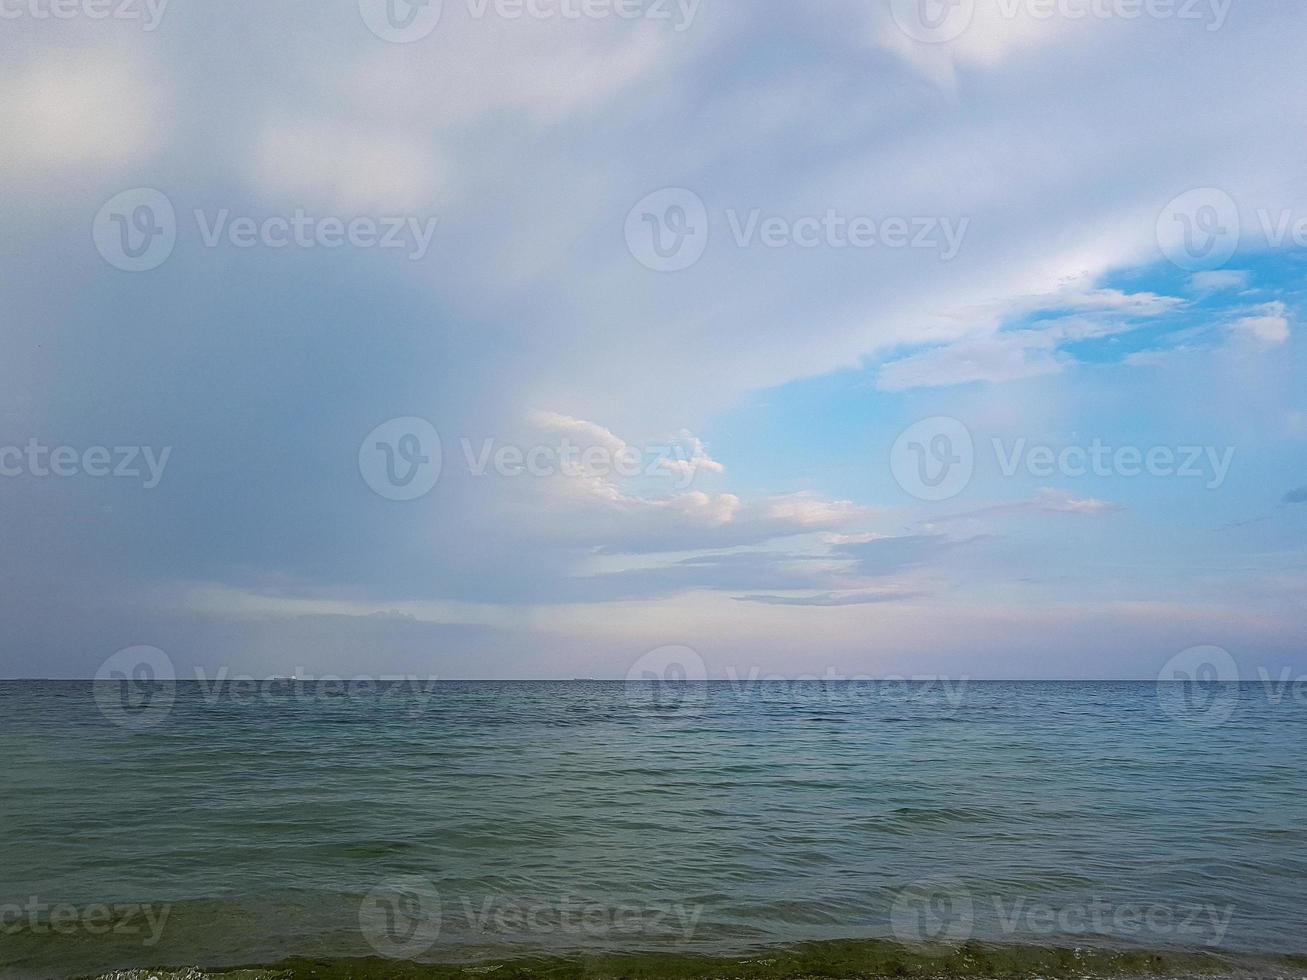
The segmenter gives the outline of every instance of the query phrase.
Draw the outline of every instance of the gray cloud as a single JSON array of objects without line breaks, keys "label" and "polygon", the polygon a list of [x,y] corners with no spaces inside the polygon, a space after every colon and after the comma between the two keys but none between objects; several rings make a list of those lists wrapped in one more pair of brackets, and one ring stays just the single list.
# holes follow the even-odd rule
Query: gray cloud
[{"label": "gray cloud", "polygon": [[[532,632],[450,624],[283,622],[187,618],[185,583],[203,583],[274,598],[485,604],[509,620],[525,606],[712,593],[816,592],[809,604],[836,604],[878,579],[956,558],[965,543],[928,535],[880,539],[800,556],[807,534],[865,531],[876,515],[813,492],[800,499],[764,489],[811,485],[790,459],[763,459],[680,502],[632,491],[587,498],[532,481],[473,480],[453,467],[424,501],[400,506],[372,495],[357,473],[357,444],[375,425],[400,415],[429,417],[449,442],[479,432],[510,439],[535,407],[601,421],[634,442],[701,425],[753,393],[885,356],[959,377],[960,346],[1073,279],[1088,284],[1121,265],[1153,259],[1157,204],[1220,173],[1228,191],[1251,198],[1300,174],[1307,135],[1282,123],[1303,103],[1302,25],[1274,9],[1246,9],[1218,35],[1140,22],[1116,33],[983,34],[991,58],[939,52],[934,65],[888,41],[884,11],[853,0],[811,7],[708,4],[684,34],[603,23],[472,22],[449,15],[427,43],[406,51],[370,36],[350,3],[314,8],[236,0],[174,7],[154,34],[112,21],[7,21],[0,84],[1,307],[0,442],[173,446],[166,479],[150,493],[106,481],[5,479],[0,527],[0,603],[9,636],[0,672],[85,670],[110,636],[228,658],[222,632],[268,657],[283,649],[313,656],[334,635],[333,656],[422,658],[424,647],[501,651],[506,670],[561,653]],[[342,217],[377,211],[440,219],[432,250],[422,261],[363,251],[205,247],[193,212],[269,217],[297,210]],[[949,265],[919,251],[736,248],[726,210],[780,214],[934,215],[971,221],[964,249]],[[710,208],[712,240],[700,264],[672,277],[649,272],[628,255],[620,230],[633,203],[667,185],[693,188]],[[158,270],[133,276],[109,267],[91,246],[91,219],[114,193],[145,185],[169,195],[182,222],[174,255]],[[1015,376],[1058,363],[1038,342],[1016,342],[1017,351],[985,349],[981,373]],[[872,466],[860,458],[849,482],[859,503],[873,503]],[[660,556],[774,546],[769,555]],[[874,436],[851,427],[840,440],[854,454]],[[947,80],[975,72],[987,83],[948,89]],[[162,588],[177,608],[151,610],[149,597]]]},{"label": "gray cloud", "polygon": [[914,599],[923,597],[925,593],[893,590],[882,591],[838,592],[823,593],[804,597],[790,597],[771,595],[753,595],[736,597],[737,601],[776,606],[804,606],[830,608],[864,605],[875,605]]}]

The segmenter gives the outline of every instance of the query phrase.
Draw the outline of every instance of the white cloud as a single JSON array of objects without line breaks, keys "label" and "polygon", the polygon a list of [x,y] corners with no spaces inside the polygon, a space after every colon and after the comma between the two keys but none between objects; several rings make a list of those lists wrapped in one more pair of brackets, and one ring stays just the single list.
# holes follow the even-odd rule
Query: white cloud
[{"label": "white cloud", "polygon": [[407,57],[385,46],[368,45],[347,69],[327,81],[338,88],[342,100],[361,112],[438,130],[466,126],[503,111],[522,113],[534,126],[551,126],[601,109],[639,81],[672,66],[687,46],[685,35],[676,33],[669,24],[641,23],[636,30],[622,30],[623,24],[597,19],[575,21],[460,17],[466,10],[446,4],[447,15],[419,56]]},{"label": "white cloud", "polygon": [[1207,293],[1246,288],[1250,280],[1250,272],[1241,270],[1213,270],[1196,273],[1191,278],[1191,285],[1195,292]]},{"label": "white cloud", "polygon": [[845,525],[871,513],[865,508],[859,507],[847,501],[834,501],[825,499],[809,493],[799,493],[769,499],[760,505],[761,516],[768,521],[773,521],[798,528],[822,528]]},{"label": "white cloud", "polygon": [[1286,343],[1290,338],[1291,331],[1285,303],[1277,301],[1265,304],[1259,307],[1255,315],[1247,316],[1236,321],[1232,326],[1236,333],[1266,345],[1278,345]]},{"label": "white cloud", "polygon": [[[1070,37],[1069,28],[1084,24],[1083,20],[1054,17],[1034,17],[1020,4],[1006,4],[1001,0],[974,0],[972,14],[965,29],[955,37],[940,42],[916,40],[910,37],[889,16],[878,17],[873,36],[878,45],[900,57],[922,75],[944,91],[956,91],[958,73],[964,69],[993,70],[1020,56],[1032,57],[1042,47]],[[1007,16],[1005,6],[1015,6],[1016,16]]]},{"label": "white cloud", "polygon": [[1036,331],[1022,331],[1014,333],[974,339],[927,351],[885,364],[878,373],[877,384],[881,390],[894,392],[926,387],[943,387],[973,382],[1005,382],[1058,373],[1065,369],[1067,359],[1057,354],[1052,336]]},{"label": "white cloud", "polygon": [[1094,498],[1079,497],[1067,491],[1050,488],[1041,488],[1037,493],[1033,503],[1034,508],[1043,512],[1069,514],[1083,516],[1099,516],[1120,511],[1121,506],[1112,502]]},{"label": "white cloud", "polygon": [[577,440],[582,447],[597,446],[613,454],[619,453],[627,447],[627,443],[606,428],[598,424],[554,412],[536,410],[529,414],[528,421],[535,427],[542,430],[556,432]]},{"label": "white cloud", "polygon": [[877,375],[878,388],[887,391],[902,391],[916,388],[943,387],[973,382],[998,383],[1060,373],[1074,360],[1059,350],[1060,345],[1104,338],[1136,329],[1141,322],[1157,319],[1183,306],[1184,300],[1148,292],[1132,293],[1106,288],[1094,288],[1081,280],[1045,294],[1016,297],[1007,301],[957,311],[959,316],[969,316],[996,330],[1004,321],[1050,311],[1056,316],[1040,321],[1032,328],[969,336],[946,346],[926,350],[884,364]]},{"label": "white cloud", "polygon": [[450,177],[450,165],[419,135],[401,130],[349,125],[325,119],[308,120],[285,116],[268,120],[258,136],[248,165],[250,177],[266,197],[278,199],[286,207],[329,208],[340,214],[387,211],[404,212],[432,206],[446,190]]},{"label": "white cloud", "polygon": [[701,472],[725,474],[725,466],[710,456],[701,440],[687,430],[682,430],[677,437],[672,448],[676,455],[672,458],[661,460],[660,466],[669,472],[687,480],[691,479]]},{"label": "white cloud", "polygon": [[149,75],[128,56],[91,49],[42,51],[37,57],[0,72],[0,174],[19,176],[66,173],[74,170],[118,168],[138,162],[161,148],[167,132],[160,124],[162,78]]},{"label": "white cloud", "polygon": [[[810,493],[768,495],[749,501],[734,493],[690,489],[691,482],[705,473],[722,475],[726,468],[708,454],[705,445],[692,433],[683,430],[668,442],[655,447],[637,447],[600,424],[559,413],[536,410],[529,414],[529,422],[536,431],[555,433],[573,443],[577,459],[569,473],[517,482],[525,496],[521,502],[539,516],[548,515],[536,533],[543,537],[557,537],[611,554],[676,552],[733,547],[846,527],[868,517],[871,512],[850,502],[830,500]],[[665,491],[654,497],[632,490],[633,481],[643,486],[648,473],[623,476],[617,467],[588,465],[581,454],[591,447],[601,448],[610,460],[622,453],[636,453],[647,461],[655,450],[664,485],[650,488]]]},{"label": "white cloud", "polygon": [[942,523],[998,517],[1050,514],[1089,517],[1098,517],[1113,514],[1123,510],[1122,506],[1111,501],[1079,496],[1068,491],[1051,488],[1040,488],[1031,500],[995,505],[948,516],[934,518],[932,523]]}]

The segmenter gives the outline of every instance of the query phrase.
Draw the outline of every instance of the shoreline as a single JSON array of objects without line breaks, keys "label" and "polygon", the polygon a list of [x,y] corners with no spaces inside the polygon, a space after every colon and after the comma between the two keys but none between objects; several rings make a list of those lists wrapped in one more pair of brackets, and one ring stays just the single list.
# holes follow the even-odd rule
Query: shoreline
[{"label": "shoreline", "polygon": [[473,980],[489,976],[496,980],[797,980],[812,978],[917,978],[931,980],[959,977],[1005,980],[1072,977],[1087,980],[1140,977],[1177,979],[1213,977],[1301,980],[1307,977],[1307,954],[1271,955],[991,944],[972,942],[954,948],[912,947],[880,940],[818,942],[777,948],[763,947],[746,956],[720,956],[656,952],[559,956],[523,956],[467,962],[423,962],[374,958],[348,959],[291,958],[273,964],[207,969],[195,967],[119,970],[83,975],[75,980]]}]

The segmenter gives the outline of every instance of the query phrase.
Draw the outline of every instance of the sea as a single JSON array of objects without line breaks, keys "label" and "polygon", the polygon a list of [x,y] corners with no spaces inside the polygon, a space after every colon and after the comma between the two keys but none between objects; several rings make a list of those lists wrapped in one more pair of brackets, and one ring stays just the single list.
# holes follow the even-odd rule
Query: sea
[{"label": "sea", "polygon": [[1130,682],[455,682],[395,679],[375,682],[0,682],[0,978],[205,975],[243,968],[252,976],[699,976],[1204,975],[1307,976],[1307,702],[1300,691],[1259,683],[1195,685]]}]

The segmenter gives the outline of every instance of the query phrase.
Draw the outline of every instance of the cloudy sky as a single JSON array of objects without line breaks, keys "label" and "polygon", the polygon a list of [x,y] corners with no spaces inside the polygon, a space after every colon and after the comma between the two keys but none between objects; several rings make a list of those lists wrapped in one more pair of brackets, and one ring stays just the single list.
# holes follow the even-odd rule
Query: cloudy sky
[{"label": "cloudy sky", "polygon": [[143,644],[164,649],[180,671],[488,677],[624,677],[650,650],[691,647],[712,676],[767,674],[1152,678],[1180,650],[1210,643],[1230,650],[1243,671],[1307,671],[1307,407],[1303,277],[1307,252],[1306,9],[1250,0],[748,0],[224,0],[0,0],[0,613],[0,676],[90,677],[114,651]]}]

